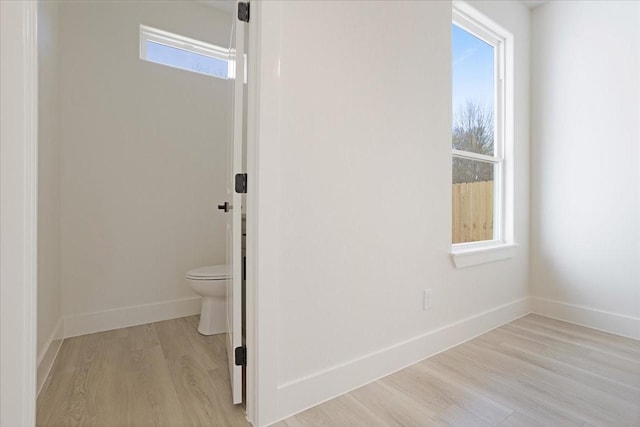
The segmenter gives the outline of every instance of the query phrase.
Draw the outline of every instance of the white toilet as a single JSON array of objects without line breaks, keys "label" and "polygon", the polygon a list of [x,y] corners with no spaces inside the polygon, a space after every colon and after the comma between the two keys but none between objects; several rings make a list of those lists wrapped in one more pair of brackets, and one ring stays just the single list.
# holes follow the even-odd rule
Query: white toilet
[{"label": "white toilet", "polygon": [[212,335],[226,332],[226,288],[229,278],[226,265],[215,265],[195,269],[188,272],[186,276],[192,290],[196,293],[202,296],[201,312],[199,325],[197,331],[203,335]]}]

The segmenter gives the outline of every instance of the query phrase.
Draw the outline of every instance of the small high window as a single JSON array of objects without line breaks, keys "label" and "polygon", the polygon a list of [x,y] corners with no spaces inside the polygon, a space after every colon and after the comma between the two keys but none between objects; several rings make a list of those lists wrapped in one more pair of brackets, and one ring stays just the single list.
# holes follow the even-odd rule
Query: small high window
[{"label": "small high window", "polygon": [[144,60],[172,67],[225,79],[233,77],[233,62],[230,58],[229,49],[224,48],[157,29],[142,25],[140,25],[140,58]]},{"label": "small high window", "polygon": [[[508,243],[512,238],[511,223],[512,209],[507,190],[511,185],[512,178],[509,145],[510,139],[506,129],[512,126],[507,120],[513,116],[506,111],[511,105],[506,96],[507,71],[505,54],[506,36],[503,30],[493,27],[489,20],[480,21],[478,13],[466,8],[463,12],[454,6],[452,30],[452,196],[452,244],[461,249]],[[468,11],[474,12],[474,16],[469,15]]]}]

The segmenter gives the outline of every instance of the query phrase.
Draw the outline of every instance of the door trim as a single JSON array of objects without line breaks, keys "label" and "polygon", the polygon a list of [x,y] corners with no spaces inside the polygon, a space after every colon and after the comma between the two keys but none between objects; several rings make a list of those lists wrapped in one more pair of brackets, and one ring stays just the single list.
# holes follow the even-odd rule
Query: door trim
[{"label": "door trim", "polygon": [[247,326],[247,418],[255,426],[268,425],[278,420],[278,312],[279,240],[280,230],[279,211],[275,205],[280,197],[279,169],[280,155],[280,112],[278,108],[280,101],[281,16],[283,5],[280,1],[266,2],[256,1],[251,3],[251,21],[248,27],[249,54],[247,153],[248,190],[247,197],[247,297],[246,304]]},{"label": "door trim", "polygon": [[0,176],[1,189],[0,198],[1,202],[0,301],[0,346],[2,350],[0,369],[2,380],[0,387],[0,421],[2,425],[30,426],[35,425],[36,392],[37,304],[37,147],[38,123],[37,2],[31,1],[0,2],[0,27],[2,32],[0,53],[1,101],[0,115],[2,123],[0,142],[1,159]]}]

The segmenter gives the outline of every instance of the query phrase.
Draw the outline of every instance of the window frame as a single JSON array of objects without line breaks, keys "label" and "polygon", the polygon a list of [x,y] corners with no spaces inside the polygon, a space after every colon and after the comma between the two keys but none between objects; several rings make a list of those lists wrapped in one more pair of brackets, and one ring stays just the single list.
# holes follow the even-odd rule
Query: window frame
[{"label": "window frame", "polygon": [[[226,80],[235,78],[235,61],[232,54],[229,49],[218,46],[180,35],[141,24],[139,31],[139,49],[140,59],[149,62],[199,74]],[[147,59],[147,43],[148,41],[189,52],[199,55],[206,56],[227,62],[227,78],[195,70],[157,62]]]},{"label": "window frame", "polygon": [[[515,247],[513,226],[514,220],[513,190],[514,186],[513,153],[514,128],[513,75],[514,68],[513,59],[513,35],[463,1],[454,1],[452,11],[452,23],[483,41],[494,47],[495,86],[494,95],[494,155],[490,156],[452,148],[452,166],[454,157],[494,164],[494,239],[474,242],[451,243],[451,251],[457,268],[511,257],[511,251],[506,249]],[[476,263],[470,256],[474,254],[478,254]],[[486,256],[493,251],[492,255]]]}]

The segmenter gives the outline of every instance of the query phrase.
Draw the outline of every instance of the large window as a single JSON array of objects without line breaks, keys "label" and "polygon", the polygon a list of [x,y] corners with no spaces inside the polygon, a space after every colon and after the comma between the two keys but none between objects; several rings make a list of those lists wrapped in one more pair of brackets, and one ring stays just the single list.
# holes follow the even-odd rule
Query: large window
[{"label": "large window", "polygon": [[452,107],[452,244],[458,248],[474,248],[508,242],[506,223],[507,212],[506,191],[508,176],[506,165],[508,159],[506,155],[507,123],[505,88],[505,38],[495,29],[477,20],[460,10],[454,9],[452,29]]}]

